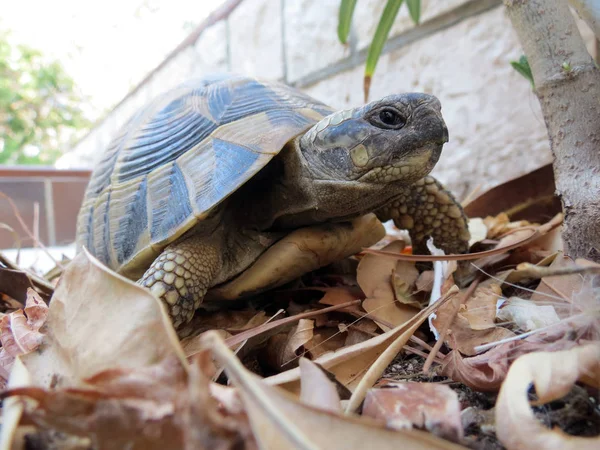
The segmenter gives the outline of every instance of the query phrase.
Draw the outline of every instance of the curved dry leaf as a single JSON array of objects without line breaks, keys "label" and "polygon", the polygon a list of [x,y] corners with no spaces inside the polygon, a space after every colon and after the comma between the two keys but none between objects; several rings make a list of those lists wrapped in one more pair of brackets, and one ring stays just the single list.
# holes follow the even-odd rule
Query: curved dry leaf
[{"label": "curved dry leaf", "polygon": [[50,305],[47,326],[47,333],[40,351],[26,355],[21,359],[32,374],[35,384],[46,386],[54,379],[59,385],[80,385],[82,380],[104,370],[116,368],[140,368],[174,355],[185,365],[185,356],[172,326],[161,302],[147,290],[110,270],[84,250],[76,256],[67,267],[58,284]]},{"label": "curved dry leaf", "polygon": [[45,323],[48,313],[48,306],[32,288],[28,288],[25,309],[13,311],[0,319],[0,339],[3,348],[9,355],[16,356],[31,352],[38,347],[43,337],[39,330]]},{"label": "curved dry leaf", "polygon": [[307,358],[300,358],[299,364],[301,381],[301,387],[300,400],[303,404],[327,411],[338,412],[342,411],[340,400],[336,387],[328,378],[321,368]]},{"label": "curved dry leaf", "polygon": [[540,305],[530,300],[522,299],[515,297],[510,297],[507,301],[499,310],[497,316],[499,320],[513,323],[521,330],[526,332],[556,324],[561,321],[553,305]]},{"label": "curved dry leaf", "polygon": [[482,241],[487,238],[488,234],[488,228],[484,222],[482,218],[468,218],[468,227],[470,234],[469,247],[478,242]]},{"label": "curved dry leaf", "polygon": [[531,384],[535,385],[535,390],[540,402],[545,403],[562,397],[567,394],[578,379],[590,383],[595,387],[600,387],[600,343],[594,343],[580,346],[567,351],[531,353],[520,357],[513,363],[501,388],[496,406],[496,433],[501,442],[509,449],[565,449],[590,450],[600,448],[600,436],[586,438],[568,435],[560,430],[547,428],[536,419],[528,401],[528,394]]},{"label": "curved dry leaf", "polygon": [[309,342],[313,339],[314,333],[314,321],[307,319],[301,319],[296,326],[286,335],[281,334],[274,336],[269,340],[269,344],[267,348],[267,358],[272,368],[278,370],[287,365],[294,368],[298,363],[298,351]]},{"label": "curved dry leaf", "polygon": [[388,331],[393,328],[408,321],[418,313],[419,309],[406,305],[397,303],[392,299],[380,297],[368,298],[363,301],[362,306],[364,310],[368,313],[368,317],[374,321],[384,331]]},{"label": "curved dry leaf", "polygon": [[[367,298],[372,297],[384,297],[392,299],[395,297],[392,289],[391,278],[392,273],[396,267],[397,262],[395,259],[371,254],[365,254],[358,265],[357,272],[357,281]],[[387,245],[382,250],[399,254],[405,248],[405,242],[401,240],[397,240]]]},{"label": "curved dry leaf", "polygon": [[203,338],[206,348],[211,349],[215,357],[224,367],[233,384],[240,390],[254,434],[261,448],[331,449],[364,449],[367,442],[369,447],[385,450],[397,449],[400,440],[406,448],[416,449],[456,449],[463,448],[419,430],[390,431],[384,428],[382,424],[367,418],[352,415],[346,416],[310,407],[299,402],[295,397],[279,388],[271,386],[246,369],[227,347],[221,338],[213,333],[206,333]]},{"label": "curved dry leaf", "polygon": [[469,297],[461,309],[459,310],[459,314],[467,320],[471,329],[476,330],[484,330],[496,327],[495,323],[497,306],[498,299],[502,296],[502,292],[498,284],[492,283],[487,287],[479,286],[470,298]]},{"label": "curved dry leaf", "polygon": [[[366,298],[363,302],[363,309],[369,313],[369,317],[374,320],[383,331],[388,331],[392,328],[407,321],[417,313],[418,309],[408,305],[414,285],[418,276],[418,272],[413,263],[404,261],[396,261],[395,259],[371,254],[366,254],[359,263],[357,271],[357,281],[365,294]],[[383,250],[391,252],[399,253],[405,248],[405,242],[400,239],[387,245]]]},{"label": "curved dry leaf", "polygon": [[190,368],[184,367],[176,354],[164,358],[157,364],[134,368],[105,370],[88,379],[84,388],[45,389],[32,386],[11,389],[2,394],[8,401],[14,396],[28,397],[37,400],[34,408],[26,408],[23,415],[42,429],[51,429],[90,438],[94,448],[162,449],[166,450],[216,448],[230,448],[244,439],[245,419],[225,415],[211,394],[209,378],[203,371],[201,360]]},{"label": "curved dry leaf", "polygon": [[[2,406],[2,425],[0,428],[0,450],[10,450],[14,448],[13,443],[15,437],[15,433],[21,418],[23,411],[24,405],[19,397],[12,397],[4,400]],[[21,387],[29,385],[31,381],[30,375],[18,356],[15,358],[7,385],[9,389]]]},{"label": "curved dry leaf", "polygon": [[23,355],[36,350],[42,341],[44,336],[39,330],[45,323],[48,313],[48,307],[36,291],[31,288],[27,288],[27,292],[26,305],[24,310],[20,309],[5,315],[0,319],[0,341],[2,345],[2,349],[0,349],[0,381],[5,382],[8,378],[15,357],[19,355]]},{"label": "curved dry leaf", "polygon": [[494,324],[496,313],[496,304],[497,296],[495,292],[502,293],[497,285],[492,285],[492,289],[483,287],[477,287],[472,295],[467,297],[464,304],[460,303],[467,294],[464,290],[461,295],[438,310],[435,318],[430,321],[441,332],[449,328],[448,335],[453,338],[446,342],[451,348],[460,350],[464,354],[470,356],[477,354],[476,347],[515,336],[512,331]]},{"label": "curved dry leaf", "polygon": [[461,407],[456,392],[446,385],[431,383],[403,382],[386,383],[385,388],[369,389],[362,410],[362,415],[384,420],[388,427],[396,429],[409,429],[413,427],[427,430],[441,437],[457,442],[463,438],[463,429],[461,421]]},{"label": "curved dry leaf", "polygon": [[491,350],[484,354],[475,356],[468,358],[463,358],[458,350],[453,350],[444,357],[440,374],[453,380],[464,384],[477,391],[490,392],[494,392],[498,390],[507,373],[509,365],[508,356],[506,353],[494,352]]},{"label": "curved dry leaf", "polygon": [[[354,402],[371,387],[387,366],[428,316],[447,301],[448,297],[431,306],[424,309],[407,322],[387,332],[355,345],[341,348],[335,351],[323,354],[313,361],[334,374],[336,379],[350,390],[356,390],[360,387],[359,395],[355,398]],[[300,370],[296,368],[265,379],[268,384],[278,385],[291,392],[298,393],[300,389],[299,382]]]}]

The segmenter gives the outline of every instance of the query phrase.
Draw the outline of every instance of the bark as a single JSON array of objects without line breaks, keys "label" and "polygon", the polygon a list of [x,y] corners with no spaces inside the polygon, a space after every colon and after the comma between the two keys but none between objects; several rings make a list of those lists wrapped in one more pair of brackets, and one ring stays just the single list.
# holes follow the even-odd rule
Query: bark
[{"label": "bark", "polygon": [[527,57],[534,77],[536,93],[540,102],[554,158],[553,164],[557,193],[560,197],[565,215],[563,234],[566,254],[572,257],[584,257],[600,262],[600,73],[586,49],[569,8],[567,0],[505,0],[506,10]]}]

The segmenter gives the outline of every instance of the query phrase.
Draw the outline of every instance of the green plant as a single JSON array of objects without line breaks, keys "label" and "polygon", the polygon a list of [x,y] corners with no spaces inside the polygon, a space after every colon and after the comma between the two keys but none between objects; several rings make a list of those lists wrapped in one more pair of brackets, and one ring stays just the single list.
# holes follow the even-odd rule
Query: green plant
[{"label": "green plant", "polygon": [[62,66],[56,61],[49,61],[38,51],[24,45],[13,45],[7,31],[0,31],[0,164],[51,164],[61,155],[68,143],[89,126],[81,108],[81,98],[76,93],[74,82],[65,72]]},{"label": "green plant", "polygon": [[526,56],[522,55],[518,61],[511,61],[510,63],[513,68],[520,74],[530,82],[532,89],[535,89],[534,79]]},{"label": "green plant", "polygon": [[[368,98],[371,82],[373,76],[380,56],[394,21],[404,0],[388,0],[381,16],[371,43],[369,49],[365,65],[364,86],[364,90],[365,102]],[[349,36],[353,15],[357,0],[341,0],[339,12],[338,31],[338,37],[341,43],[346,44]],[[421,0],[406,0],[409,13],[414,23],[418,24],[420,20],[421,10]]]}]

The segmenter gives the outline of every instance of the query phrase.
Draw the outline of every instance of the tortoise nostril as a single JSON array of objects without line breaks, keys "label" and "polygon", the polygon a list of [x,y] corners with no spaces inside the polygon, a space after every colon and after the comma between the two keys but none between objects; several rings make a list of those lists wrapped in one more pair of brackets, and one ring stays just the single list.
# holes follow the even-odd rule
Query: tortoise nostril
[{"label": "tortoise nostril", "polygon": [[449,132],[447,127],[444,123],[443,128],[443,143],[445,143],[449,141]]}]

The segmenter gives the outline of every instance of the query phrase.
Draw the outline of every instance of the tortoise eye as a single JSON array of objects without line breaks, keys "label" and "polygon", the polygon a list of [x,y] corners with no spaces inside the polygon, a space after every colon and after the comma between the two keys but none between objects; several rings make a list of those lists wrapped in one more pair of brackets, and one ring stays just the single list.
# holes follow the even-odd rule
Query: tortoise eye
[{"label": "tortoise eye", "polygon": [[403,127],[406,123],[405,119],[397,110],[390,108],[386,108],[381,110],[377,113],[372,116],[370,122],[375,126],[386,129],[399,129]]}]

